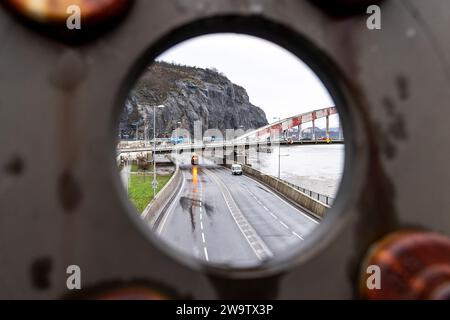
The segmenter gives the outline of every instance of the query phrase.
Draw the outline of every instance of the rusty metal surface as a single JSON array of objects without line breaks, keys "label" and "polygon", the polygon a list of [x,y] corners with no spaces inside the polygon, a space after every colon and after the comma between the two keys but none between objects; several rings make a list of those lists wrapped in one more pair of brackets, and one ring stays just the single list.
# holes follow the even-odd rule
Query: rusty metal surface
[{"label": "rusty metal surface", "polygon": [[17,12],[34,20],[45,23],[59,22],[65,24],[68,15],[67,12],[67,8],[71,6],[78,6],[83,19],[93,19],[110,15],[115,14],[126,6],[127,0],[97,0],[93,1],[89,0],[41,0],[37,1],[33,0],[5,0],[5,2],[9,7]]},{"label": "rusty metal surface", "polygon": [[[72,45],[86,42],[96,38],[103,33],[115,28],[127,14],[130,8],[133,4],[135,0],[38,0],[4,0],[0,5],[5,9],[11,12],[18,21],[26,25],[31,29]],[[79,14],[80,20],[80,27],[75,33],[67,28],[68,17],[75,17],[74,13]]]},{"label": "rusty metal surface", "polygon": [[[360,290],[362,298],[376,300],[409,299],[450,299],[450,238],[436,233],[414,230],[403,230],[388,235],[373,245],[369,251],[363,264],[361,270]],[[368,276],[365,271],[369,265],[379,266],[381,270],[380,284],[381,290],[369,290],[366,284]]]},{"label": "rusty metal surface", "polygon": [[[125,20],[110,32],[93,41],[75,47],[38,34],[19,23],[4,11],[0,13],[0,298],[60,298],[66,296],[66,266],[77,263],[82,269],[83,288],[93,290],[114,283],[150,283],[166,288],[175,296],[193,298],[241,297],[256,298],[354,298],[358,296],[358,277],[361,260],[372,243],[390,231],[416,226],[450,235],[450,202],[447,196],[450,160],[448,127],[450,92],[450,45],[446,40],[449,24],[446,14],[450,8],[448,1],[385,1],[382,5],[382,30],[370,31],[366,28],[366,15],[356,15],[336,20],[308,1],[286,0],[209,1],[203,0],[140,1],[136,2]],[[114,161],[115,131],[120,107],[146,52],[155,55],[170,45],[166,40],[180,39],[194,32],[227,31],[248,32],[273,40],[294,50],[299,42],[318,48],[309,51],[327,72],[319,72],[334,95],[344,119],[344,134],[347,142],[345,172],[341,188],[329,216],[304,244],[298,257],[289,257],[277,264],[269,264],[257,270],[230,271],[208,268],[190,260],[185,263],[163,252],[162,247],[139,222],[121,188]],[[200,19],[209,19],[191,25],[187,33],[171,31]]]}]

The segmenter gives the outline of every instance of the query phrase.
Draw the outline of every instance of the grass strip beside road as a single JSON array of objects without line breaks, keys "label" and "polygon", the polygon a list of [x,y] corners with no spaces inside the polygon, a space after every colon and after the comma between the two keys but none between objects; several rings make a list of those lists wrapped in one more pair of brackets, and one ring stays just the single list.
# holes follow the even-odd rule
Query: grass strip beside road
[{"label": "grass strip beside road", "polygon": [[[153,175],[150,174],[146,175],[131,175],[129,182],[128,196],[130,200],[135,206],[139,213],[142,213],[143,211],[151,201],[153,198],[153,190],[152,185]],[[158,186],[155,193],[157,193],[163,188],[170,179],[172,175],[161,175],[156,177],[158,182]]]},{"label": "grass strip beside road", "polygon": [[[146,171],[139,169],[139,168],[137,164],[136,163],[132,163],[131,166],[131,172],[140,172],[144,173]],[[151,167],[150,166],[148,171],[152,171],[153,169],[153,164]]]}]

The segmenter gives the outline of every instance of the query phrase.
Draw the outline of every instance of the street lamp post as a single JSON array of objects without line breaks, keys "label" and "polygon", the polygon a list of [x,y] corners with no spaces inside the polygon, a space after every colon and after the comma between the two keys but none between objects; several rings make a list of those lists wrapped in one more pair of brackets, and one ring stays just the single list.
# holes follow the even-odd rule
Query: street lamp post
[{"label": "street lamp post", "polygon": [[136,126],[134,127],[136,128],[135,135],[135,141],[139,140],[138,139],[138,132],[139,124],[138,122],[130,125]]},{"label": "street lamp post", "polygon": [[[243,154],[244,159],[244,163],[242,164],[247,165],[246,153],[245,146],[244,144],[244,151],[243,149],[244,155]],[[244,131],[244,127],[245,126],[241,125],[239,127],[240,130]],[[238,148],[240,147],[237,147],[236,149],[237,153],[239,151]],[[236,156],[236,160],[238,160],[238,153]],[[241,135],[240,131],[239,134]],[[234,139],[233,140],[234,142]],[[241,150],[242,152],[242,149]]]},{"label": "street lamp post", "polygon": [[158,184],[157,180],[156,179],[156,108],[162,108],[166,107],[164,105],[160,105],[156,106],[154,104],[153,109],[153,135],[154,135],[153,140],[153,179],[152,183],[153,191],[153,199],[157,198],[156,197],[156,191]]},{"label": "street lamp post", "polygon": [[148,124],[147,113],[144,113],[144,129],[145,127],[144,132],[144,146],[147,146],[148,144]]},{"label": "street lamp post", "polygon": [[178,121],[177,124],[178,127],[177,128],[176,134],[175,141],[178,142],[178,139],[181,133],[181,129],[182,123],[181,121]]},{"label": "street lamp post", "polygon": [[[281,149],[280,133],[279,132],[278,139],[278,179],[280,179],[281,160],[281,153],[280,149]],[[278,117],[275,117],[272,119],[278,121],[282,119],[279,117]]]}]

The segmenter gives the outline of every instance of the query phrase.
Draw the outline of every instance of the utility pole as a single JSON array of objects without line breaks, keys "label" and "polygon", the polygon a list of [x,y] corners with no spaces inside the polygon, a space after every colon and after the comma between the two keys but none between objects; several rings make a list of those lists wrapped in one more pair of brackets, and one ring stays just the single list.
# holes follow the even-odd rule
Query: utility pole
[{"label": "utility pole", "polygon": [[135,140],[138,141],[138,135],[139,123],[137,122],[135,126],[136,126],[136,129]]},{"label": "utility pole", "polygon": [[154,104],[153,109],[153,179],[152,183],[153,191],[153,199],[157,198],[156,197],[156,190],[158,186],[158,183],[156,177],[156,108],[164,108],[164,105],[155,106]]},{"label": "utility pole", "polygon": [[145,125],[144,134],[144,146],[147,146],[149,136],[148,138],[148,124],[147,113],[144,113],[144,127]]},{"label": "utility pole", "polygon": [[279,138],[278,154],[278,179],[280,179],[280,175],[281,163],[281,145],[280,140]]},{"label": "utility pole", "polygon": [[177,133],[175,133],[176,137],[175,135],[175,141],[174,139],[173,143],[176,144],[180,143],[179,136],[180,138],[181,130],[182,123],[183,122],[179,121],[177,123],[177,128],[175,132]]},{"label": "utility pole", "polygon": [[[280,179],[281,163],[281,141],[280,137],[281,133],[280,131],[278,134],[278,179]],[[282,119],[279,117],[274,117],[273,119],[277,121],[279,121]]]}]

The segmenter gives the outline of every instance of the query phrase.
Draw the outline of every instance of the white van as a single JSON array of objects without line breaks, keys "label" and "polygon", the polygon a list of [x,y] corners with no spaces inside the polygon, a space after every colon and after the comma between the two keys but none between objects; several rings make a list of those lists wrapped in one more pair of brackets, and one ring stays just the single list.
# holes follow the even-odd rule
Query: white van
[{"label": "white van", "polygon": [[242,166],[238,164],[233,164],[231,167],[231,174],[234,175],[242,175]]}]

